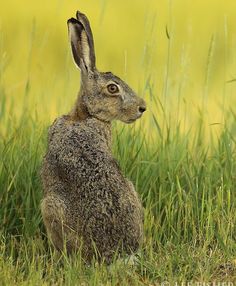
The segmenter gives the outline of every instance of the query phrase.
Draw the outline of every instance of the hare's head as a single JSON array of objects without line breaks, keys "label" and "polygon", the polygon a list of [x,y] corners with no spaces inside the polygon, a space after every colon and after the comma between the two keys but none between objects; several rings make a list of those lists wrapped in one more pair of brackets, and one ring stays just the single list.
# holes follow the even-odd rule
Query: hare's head
[{"label": "hare's head", "polygon": [[127,123],[130,123],[141,117],[143,113],[146,109],[146,105],[143,99],[139,98],[131,88],[123,81],[118,77],[109,72],[100,72],[96,69],[94,45],[92,33],[89,22],[86,16],[78,11],[76,15],[77,19],[73,18],[68,20],[68,25],[72,51],[73,56],[75,63],[81,70],[81,86],[80,99],[78,102],[82,103],[88,114],[101,120],[108,121],[115,119],[117,119]]}]

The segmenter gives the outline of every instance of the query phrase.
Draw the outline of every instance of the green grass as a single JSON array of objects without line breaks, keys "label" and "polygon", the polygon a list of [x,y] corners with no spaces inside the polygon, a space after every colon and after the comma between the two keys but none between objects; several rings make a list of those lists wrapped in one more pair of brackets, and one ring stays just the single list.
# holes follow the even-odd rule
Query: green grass
[{"label": "green grass", "polygon": [[127,264],[127,261],[118,261],[108,268],[104,265],[99,266],[95,263],[89,267],[83,264],[79,254],[73,257],[58,257],[47,240],[39,209],[42,192],[39,176],[40,163],[46,148],[46,125],[37,121],[26,110],[20,119],[16,120],[2,109],[1,122],[7,128],[1,133],[0,150],[1,154],[0,169],[0,219],[1,229],[0,252],[0,285],[151,285],[166,281],[173,282],[200,281],[211,282],[215,281],[236,282],[236,270],[233,261],[236,257],[236,215],[236,159],[235,138],[236,128],[234,115],[231,113],[232,124],[227,125],[217,140],[212,140],[206,145],[203,128],[200,123],[193,131],[182,135],[178,128],[167,127],[161,133],[158,125],[153,121],[152,132],[158,134],[153,140],[148,138],[141,126],[137,128],[114,124],[114,153],[126,175],[133,181],[145,207],[145,240],[134,265]]}]

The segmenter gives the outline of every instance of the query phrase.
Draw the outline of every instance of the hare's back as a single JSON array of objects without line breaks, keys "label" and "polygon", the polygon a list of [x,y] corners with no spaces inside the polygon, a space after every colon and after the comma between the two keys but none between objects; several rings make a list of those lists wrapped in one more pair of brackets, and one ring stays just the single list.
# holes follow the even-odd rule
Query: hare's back
[{"label": "hare's back", "polygon": [[65,184],[69,184],[73,188],[78,188],[79,185],[81,190],[85,188],[89,189],[92,188],[93,190],[102,188],[113,189],[127,188],[127,184],[125,179],[122,175],[119,167],[116,161],[112,156],[108,141],[102,133],[103,131],[96,125],[97,121],[90,120],[82,122],[70,122],[65,115],[55,120],[50,128],[49,133],[48,151],[45,159],[52,164],[54,169],[57,169],[58,174]]}]

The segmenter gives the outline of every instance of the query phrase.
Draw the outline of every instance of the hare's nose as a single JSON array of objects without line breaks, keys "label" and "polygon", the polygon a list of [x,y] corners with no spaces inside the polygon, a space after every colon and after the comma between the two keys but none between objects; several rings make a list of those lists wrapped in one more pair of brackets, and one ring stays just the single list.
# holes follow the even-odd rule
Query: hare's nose
[{"label": "hare's nose", "polygon": [[139,108],[138,109],[140,113],[142,113],[146,111],[146,107],[144,106],[139,106]]}]

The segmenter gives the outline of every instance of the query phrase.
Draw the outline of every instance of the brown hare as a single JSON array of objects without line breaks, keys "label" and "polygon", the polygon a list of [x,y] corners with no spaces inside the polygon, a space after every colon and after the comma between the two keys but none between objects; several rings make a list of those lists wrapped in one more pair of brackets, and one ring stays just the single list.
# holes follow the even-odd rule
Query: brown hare
[{"label": "brown hare", "polygon": [[130,123],[141,117],[146,108],[144,100],[138,97],[128,85],[110,72],[100,72],[96,69],[93,37],[89,22],[86,16],[78,11],[75,18],[68,19],[68,27],[73,57],[76,65],[81,69],[81,85],[79,95],[74,107],[69,114],[57,118],[49,129],[48,140],[48,149],[43,161],[41,172],[44,192],[44,197],[41,204],[41,208],[43,219],[48,235],[56,249],[61,250],[66,249],[68,253],[76,252],[79,248],[85,261],[90,262],[94,257],[99,261],[111,262],[114,255],[130,254],[136,251],[142,242],[143,230],[143,208],[132,183],[124,177],[117,162],[113,157],[111,147],[111,121],[117,119],[126,123]]}]

